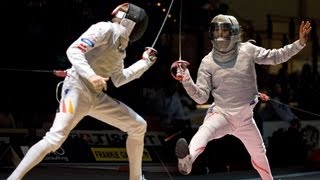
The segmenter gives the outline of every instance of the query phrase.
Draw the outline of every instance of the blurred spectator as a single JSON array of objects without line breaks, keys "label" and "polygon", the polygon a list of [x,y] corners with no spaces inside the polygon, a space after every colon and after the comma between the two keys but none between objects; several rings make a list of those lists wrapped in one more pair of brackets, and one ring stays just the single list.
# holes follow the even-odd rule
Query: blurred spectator
[{"label": "blurred spectator", "polygon": [[287,106],[283,99],[283,93],[282,88],[279,84],[275,84],[274,88],[273,89],[273,93],[272,97],[273,101],[271,99],[270,103],[272,107],[280,119],[287,122],[290,122],[299,118],[293,113],[288,105]]},{"label": "blurred spectator", "polygon": [[[289,80],[288,66],[288,62],[286,62],[281,64],[281,68],[279,69],[278,73],[275,78],[276,78],[274,83],[272,84],[271,85],[275,94],[275,96],[279,97],[280,100],[284,103],[289,103],[291,98],[290,96],[291,96]],[[275,86],[280,86],[281,90],[281,92],[279,92],[278,88]],[[274,84],[276,83],[277,85]]]},{"label": "blurred spectator", "polygon": [[273,30],[273,26],[272,19],[270,14],[265,15],[267,16],[267,37],[268,39],[272,39]]},{"label": "blurred spectator", "polygon": [[0,128],[16,128],[15,121],[13,115],[12,116],[11,112],[7,111],[1,111],[0,114]]},{"label": "blurred spectator", "polygon": [[275,166],[280,166],[295,165],[303,163],[307,160],[307,147],[306,143],[303,138],[303,135],[300,129],[301,125],[299,120],[294,120],[290,122],[290,125],[287,130],[281,128],[274,132],[272,136],[269,140],[269,145],[267,149],[268,155],[270,158],[270,163],[272,163],[274,167]]},{"label": "blurred spectator", "polygon": [[[312,71],[312,67],[309,63],[305,63],[307,64],[304,64],[299,75],[298,84],[298,93],[297,91],[298,97],[298,107],[306,111],[316,112],[319,111],[317,105],[316,107],[316,103],[318,103],[318,100],[315,95],[318,94],[317,89],[317,82],[318,84],[316,77],[315,78]],[[303,117],[306,119],[312,119],[316,117],[314,117],[307,114],[303,114],[302,118]]]},{"label": "blurred spectator", "polygon": [[[257,111],[258,114],[262,121],[271,121],[280,120],[285,121],[290,123],[294,120],[298,120],[299,118],[292,112],[290,108],[287,104],[283,102],[283,94],[282,87],[278,84],[276,83],[273,88],[272,92],[271,93],[271,100],[270,100],[266,102],[261,102]],[[270,94],[269,92],[263,91],[262,93]]]},{"label": "blurred spectator", "polygon": [[307,125],[301,129],[302,137],[308,151],[309,152],[310,152],[314,149],[318,147],[319,135],[319,131],[316,127],[309,125]]},{"label": "blurred spectator", "polygon": [[171,127],[171,129],[174,124],[178,124],[180,123],[176,121],[181,121],[181,122],[190,120],[181,101],[181,96],[176,89],[176,88],[165,87],[156,90],[154,89],[153,97],[150,97],[149,102],[153,102],[151,103],[147,103],[148,105],[148,115],[155,116],[159,118],[161,129],[167,129]]}]

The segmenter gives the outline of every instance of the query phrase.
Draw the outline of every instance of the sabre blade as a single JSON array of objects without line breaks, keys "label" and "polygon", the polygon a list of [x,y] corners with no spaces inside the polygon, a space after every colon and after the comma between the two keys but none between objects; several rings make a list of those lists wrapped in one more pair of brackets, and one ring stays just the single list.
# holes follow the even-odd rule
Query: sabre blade
[{"label": "sabre blade", "polygon": [[169,16],[169,14],[171,10],[172,5],[174,1],[175,0],[172,0],[169,7],[166,15],[163,21],[159,31],[158,32],[158,33],[151,47],[151,48],[155,48],[154,47],[161,33],[163,28],[168,16]]},{"label": "sabre blade", "polygon": [[0,68],[0,71],[9,71],[24,72],[41,72],[48,73],[52,73],[55,71],[51,70],[40,70],[26,69],[21,69],[7,68]]}]

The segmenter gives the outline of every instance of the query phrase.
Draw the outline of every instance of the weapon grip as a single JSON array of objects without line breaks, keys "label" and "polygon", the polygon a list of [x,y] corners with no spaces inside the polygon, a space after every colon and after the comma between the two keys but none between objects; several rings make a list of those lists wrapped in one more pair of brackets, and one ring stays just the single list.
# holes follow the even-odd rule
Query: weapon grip
[{"label": "weapon grip", "polygon": [[151,47],[146,47],[145,49],[147,52],[149,56],[156,55],[158,53],[157,50]]}]

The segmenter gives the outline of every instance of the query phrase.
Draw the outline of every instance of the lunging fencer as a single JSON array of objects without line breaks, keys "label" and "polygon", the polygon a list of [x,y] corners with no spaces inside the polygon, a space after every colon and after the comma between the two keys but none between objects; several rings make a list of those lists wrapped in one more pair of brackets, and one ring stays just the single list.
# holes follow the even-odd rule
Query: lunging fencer
[{"label": "lunging fencer", "polygon": [[200,104],[206,103],[211,95],[214,97],[214,102],[208,110],[202,124],[192,138],[190,144],[183,138],[178,139],[175,150],[178,161],[178,166],[179,170],[182,174],[187,175],[192,171],[192,165],[195,160],[205,149],[209,141],[220,138],[228,134],[239,138],[242,142],[250,155],[252,164],[263,180],[273,180],[272,174],[266,154],[266,149],[261,135],[253,117],[253,109],[258,102],[258,91],[255,64],[268,65],[275,65],[286,62],[293,56],[303,49],[306,45],[311,28],[309,21],[301,22],[299,33],[299,39],[292,43],[278,49],[266,49],[255,45],[250,42],[241,42],[241,35],[240,26],[236,18],[231,15],[220,15],[214,17],[210,23],[209,32],[209,36],[212,43],[212,51],[207,54],[202,60],[197,73],[196,83],[195,84],[186,66],[176,66],[184,69],[176,72],[182,73],[181,78],[181,82],[188,95],[195,101]]},{"label": "lunging fencer", "polygon": [[144,147],[144,139],[147,127],[146,121],[132,109],[123,103],[111,97],[105,92],[107,89],[107,81],[110,79],[116,87],[118,87],[138,78],[156,62],[156,51],[147,48],[142,55],[142,58],[127,68],[124,67],[124,60],[126,56],[126,49],[129,43],[139,40],[146,30],[148,23],[148,17],[144,9],[128,2],[116,7],[112,13],[113,17],[111,21],[103,21],[92,25],[75,41],[69,46],[66,52],[68,58],[72,65],[67,71],[67,75],[64,80],[62,88],[59,110],[56,115],[52,126],[42,139],[31,147],[20,163],[8,178],[8,180],[20,180],[34,167],[39,164],[48,153],[53,152],[59,148],[67,138],[70,132],[84,117],[88,115],[93,117],[117,128],[127,133],[126,148],[129,160],[129,180],[139,180],[144,179],[142,172],[142,159]]}]

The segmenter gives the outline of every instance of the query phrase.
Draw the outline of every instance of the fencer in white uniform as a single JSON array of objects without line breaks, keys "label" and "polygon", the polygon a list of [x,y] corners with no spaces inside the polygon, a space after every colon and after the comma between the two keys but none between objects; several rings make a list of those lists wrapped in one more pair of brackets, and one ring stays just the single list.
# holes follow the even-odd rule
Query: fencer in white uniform
[{"label": "fencer in white uniform", "polygon": [[72,66],[67,72],[66,78],[64,79],[59,107],[59,112],[57,112],[52,126],[42,139],[31,147],[20,163],[8,178],[8,180],[20,180],[49,153],[58,149],[67,138],[70,132],[84,117],[88,115],[93,117],[117,128],[127,133],[126,148],[129,160],[129,176],[130,180],[138,180],[143,179],[142,170],[142,160],[144,145],[144,138],[147,127],[147,123],[142,117],[129,107],[123,103],[111,97],[103,90],[107,90],[107,81],[110,79],[116,87],[118,87],[140,77],[156,60],[155,53],[151,52],[147,49],[143,54],[141,59],[126,68],[124,66],[124,60],[126,57],[126,51],[129,41],[135,41],[141,38],[147,28],[148,20],[148,16],[142,8],[130,3],[125,3],[118,6],[112,13],[113,17],[112,21],[98,22],[90,27],[74,42],[69,47],[66,52]]},{"label": "fencer in white uniform", "polygon": [[206,103],[211,95],[214,97],[214,102],[208,110],[201,126],[188,144],[184,138],[179,139],[176,144],[176,154],[178,158],[178,166],[181,173],[186,175],[190,173],[192,169],[192,164],[196,159],[205,149],[208,142],[214,139],[220,138],[228,134],[239,138],[242,142],[250,155],[252,164],[263,180],[269,180],[274,179],[272,175],[266,154],[265,146],[261,135],[253,117],[253,109],[258,101],[258,91],[255,64],[274,65],[282,63],[287,61],[305,47],[307,42],[311,27],[309,22],[302,22],[300,26],[299,35],[299,40],[278,49],[266,49],[255,45],[250,42],[241,42],[240,34],[240,27],[236,18],[229,15],[217,15],[212,19],[209,30],[209,36],[213,45],[212,51],[207,54],[202,60],[198,69],[196,83],[192,79],[187,68],[183,68],[181,83],[190,97],[195,101],[200,104]]}]

